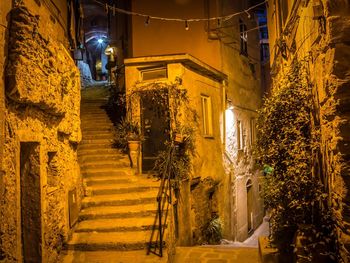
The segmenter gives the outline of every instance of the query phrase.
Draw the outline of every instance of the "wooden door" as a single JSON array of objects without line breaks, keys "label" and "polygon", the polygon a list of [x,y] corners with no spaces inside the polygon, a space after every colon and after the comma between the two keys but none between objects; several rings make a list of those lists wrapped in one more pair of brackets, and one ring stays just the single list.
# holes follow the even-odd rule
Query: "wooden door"
[{"label": "wooden door", "polygon": [[141,119],[141,126],[143,134],[145,138],[143,142],[142,149],[142,170],[147,171],[153,169],[156,158],[159,151],[165,150],[165,142],[169,140],[169,111],[167,91],[163,89],[162,90],[152,91],[146,91],[142,92],[141,99],[142,114]]}]

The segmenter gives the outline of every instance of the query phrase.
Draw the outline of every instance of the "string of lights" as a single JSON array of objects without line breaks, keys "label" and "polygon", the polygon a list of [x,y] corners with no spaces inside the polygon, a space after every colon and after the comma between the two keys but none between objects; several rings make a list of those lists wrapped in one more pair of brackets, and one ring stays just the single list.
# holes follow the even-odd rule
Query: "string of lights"
[{"label": "string of lights", "polygon": [[256,8],[263,5],[269,1],[265,0],[265,1],[250,7],[247,9],[236,13],[228,14],[230,15],[221,16],[206,18],[190,18],[186,19],[182,18],[174,18],[154,16],[146,14],[130,11],[123,9],[118,8],[114,5],[109,5],[96,0],[93,1],[104,7],[107,13],[112,12],[113,15],[117,14],[115,13],[120,13],[128,15],[136,16],[145,18],[145,24],[147,25],[149,24],[151,19],[155,20],[180,22],[185,23],[185,27],[187,31],[188,30],[190,21],[191,22],[212,21],[217,21],[218,25],[222,22],[227,21],[238,15],[245,14],[250,18],[251,17],[250,12]]}]

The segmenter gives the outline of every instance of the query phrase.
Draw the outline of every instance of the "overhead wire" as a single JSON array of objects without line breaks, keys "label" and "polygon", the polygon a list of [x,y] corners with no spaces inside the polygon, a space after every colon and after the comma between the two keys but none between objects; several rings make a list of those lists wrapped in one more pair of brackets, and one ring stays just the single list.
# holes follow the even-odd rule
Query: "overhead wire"
[{"label": "overhead wire", "polygon": [[154,16],[147,14],[130,11],[113,6],[103,3],[97,0],[92,0],[96,3],[102,6],[106,9],[106,13],[109,9],[113,11],[113,13],[121,13],[129,15],[143,17],[147,19],[149,22],[149,18],[150,19],[165,21],[171,21],[187,23],[191,22],[212,21],[226,21],[231,19],[236,16],[243,14],[249,14],[249,12],[258,7],[263,5],[269,1],[265,0],[265,1],[250,7],[249,8],[242,11],[223,16],[219,16],[207,18],[187,18],[189,19],[181,18],[174,18],[166,17]]}]

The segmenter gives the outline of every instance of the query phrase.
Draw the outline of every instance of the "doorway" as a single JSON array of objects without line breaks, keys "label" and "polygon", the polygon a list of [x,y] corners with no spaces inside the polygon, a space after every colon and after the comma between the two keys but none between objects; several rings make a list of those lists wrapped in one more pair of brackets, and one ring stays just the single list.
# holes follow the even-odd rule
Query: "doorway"
[{"label": "doorway", "polygon": [[252,181],[249,179],[247,182],[246,186],[247,196],[247,216],[248,234],[249,234],[252,232],[253,228],[253,192]]},{"label": "doorway", "polygon": [[20,143],[20,182],[21,226],[21,230],[22,250],[23,262],[41,262],[42,258],[42,239],[41,216],[41,195],[40,172],[40,147],[39,143],[33,142]]},{"label": "doorway", "polygon": [[169,140],[169,133],[170,129],[169,120],[169,112],[168,91],[165,89],[161,89],[157,90],[153,90],[147,91],[142,92],[141,97],[141,124],[142,134],[144,135],[144,139],[142,147],[142,170],[148,171],[153,169],[156,158],[159,151],[166,150],[165,142]]}]

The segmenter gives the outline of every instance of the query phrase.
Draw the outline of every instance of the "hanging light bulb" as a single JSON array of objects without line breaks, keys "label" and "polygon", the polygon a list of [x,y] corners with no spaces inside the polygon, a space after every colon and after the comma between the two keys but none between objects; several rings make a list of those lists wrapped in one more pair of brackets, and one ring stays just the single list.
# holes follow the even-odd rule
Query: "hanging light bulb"
[{"label": "hanging light bulb", "polygon": [[220,27],[221,25],[221,19],[219,17],[217,20],[217,26]]},{"label": "hanging light bulb", "polygon": [[251,17],[250,13],[247,11],[245,11],[247,15],[248,19],[252,18]]},{"label": "hanging light bulb", "polygon": [[185,22],[185,30],[189,30],[189,24],[187,20]]},{"label": "hanging light bulb", "polygon": [[145,22],[145,26],[148,26],[150,23],[150,18],[148,15]]}]

